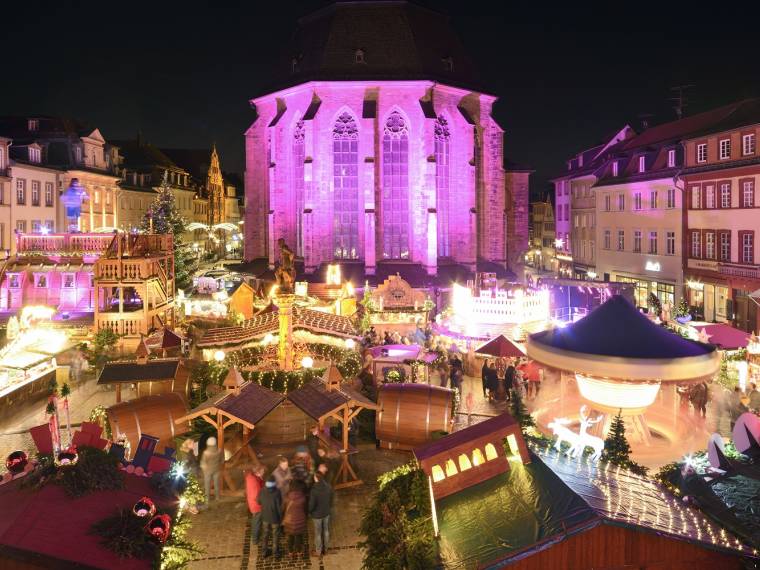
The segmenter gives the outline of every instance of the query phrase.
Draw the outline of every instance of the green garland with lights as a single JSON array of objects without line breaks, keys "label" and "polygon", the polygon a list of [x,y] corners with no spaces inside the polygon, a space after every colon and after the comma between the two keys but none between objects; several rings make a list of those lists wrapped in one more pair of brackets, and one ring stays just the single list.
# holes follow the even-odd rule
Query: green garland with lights
[{"label": "green garland with lights", "polygon": [[107,408],[102,405],[98,405],[89,413],[88,421],[98,423],[103,428],[103,432],[105,439],[112,440],[113,436],[107,413]]}]

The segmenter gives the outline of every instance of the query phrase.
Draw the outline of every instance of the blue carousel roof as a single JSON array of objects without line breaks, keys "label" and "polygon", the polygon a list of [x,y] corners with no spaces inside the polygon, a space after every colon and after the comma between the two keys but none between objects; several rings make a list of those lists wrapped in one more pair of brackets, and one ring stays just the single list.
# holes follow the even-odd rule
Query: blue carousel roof
[{"label": "blue carousel roof", "polygon": [[557,328],[536,333],[530,336],[530,343],[574,353],[625,358],[648,359],[681,358],[702,356],[712,353],[716,350],[714,346],[686,339],[655,324],[642,314],[630,303],[620,295],[615,295],[584,318],[563,328]]}]

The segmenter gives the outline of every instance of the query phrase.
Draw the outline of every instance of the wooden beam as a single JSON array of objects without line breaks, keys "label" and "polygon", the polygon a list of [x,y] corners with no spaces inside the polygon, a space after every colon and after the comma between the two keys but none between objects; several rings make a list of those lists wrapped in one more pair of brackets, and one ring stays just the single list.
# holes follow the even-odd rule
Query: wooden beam
[{"label": "wooden beam", "polygon": [[200,417],[209,423],[209,424],[218,429],[218,425],[216,421],[209,416],[210,415],[203,413]]}]

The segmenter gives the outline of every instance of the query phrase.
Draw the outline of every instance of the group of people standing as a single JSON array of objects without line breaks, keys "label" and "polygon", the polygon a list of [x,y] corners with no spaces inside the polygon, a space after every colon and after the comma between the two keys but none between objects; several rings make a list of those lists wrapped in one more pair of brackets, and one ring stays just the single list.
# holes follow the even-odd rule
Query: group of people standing
[{"label": "group of people standing", "polygon": [[278,457],[277,466],[264,481],[265,467],[260,465],[245,473],[247,503],[252,517],[252,543],[257,546],[261,540],[264,558],[274,555],[278,560],[281,556],[280,537],[283,531],[287,541],[288,553],[292,560],[300,556],[307,557],[307,520],[311,517],[314,529],[314,546],[312,556],[322,556],[328,553],[329,541],[329,523],[333,500],[333,490],[327,480],[328,466],[322,459],[324,455],[319,453],[319,448],[310,438],[317,438],[313,428],[309,441],[309,449],[299,447],[291,463],[285,456]]}]

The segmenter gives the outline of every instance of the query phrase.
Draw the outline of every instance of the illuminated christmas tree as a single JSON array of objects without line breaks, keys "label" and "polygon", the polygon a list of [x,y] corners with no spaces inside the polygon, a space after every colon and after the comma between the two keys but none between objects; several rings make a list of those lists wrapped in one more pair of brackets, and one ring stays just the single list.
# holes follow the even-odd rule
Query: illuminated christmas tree
[{"label": "illuminated christmas tree", "polygon": [[195,269],[193,256],[189,246],[183,242],[183,235],[186,230],[187,222],[181,215],[177,207],[173,190],[168,182],[167,172],[164,172],[162,183],[158,190],[158,195],[148,208],[142,220],[141,229],[144,233],[165,234],[173,234],[175,282],[177,288],[183,289],[189,287],[192,282],[192,274]]}]

